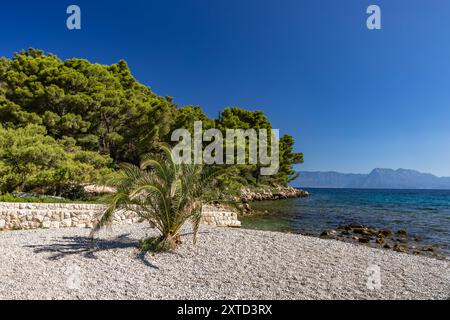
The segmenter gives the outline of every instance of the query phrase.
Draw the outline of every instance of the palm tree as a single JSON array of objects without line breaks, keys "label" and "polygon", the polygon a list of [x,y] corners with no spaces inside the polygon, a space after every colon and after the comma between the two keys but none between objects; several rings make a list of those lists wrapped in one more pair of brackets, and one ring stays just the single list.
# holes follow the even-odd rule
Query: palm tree
[{"label": "palm tree", "polygon": [[116,189],[115,193],[108,195],[106,199],[107,208],[101,215],[91,233],[91,237],[102,227],[112,222],[114,212],[119,209],[123,209],[135,212],[140,218],[147,221],[161,232],[161,236],[141,241],[141,246],[158,251],[175,249],[181,242],[180,231],[185,222],[189,220],[193,223],[194,237],[194,243],[196,242],[202,211],[203,205],[219,198],[218,188],[213,188],[220,171],[203,165],[179,164],[175,163],[172,153],[168,147],[163,146],[161,155],[154,157],[145,157],[141,164],[140,168],[130,164],[124,164],[117,177],[111,180],[109,184]]}]

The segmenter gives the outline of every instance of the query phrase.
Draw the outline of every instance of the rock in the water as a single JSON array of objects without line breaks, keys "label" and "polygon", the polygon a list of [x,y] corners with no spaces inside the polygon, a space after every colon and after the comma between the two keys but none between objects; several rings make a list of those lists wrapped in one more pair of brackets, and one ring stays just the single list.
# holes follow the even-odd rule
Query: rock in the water
[{"label": "rock in the water", "polygon": [[397,234],[401,236],[407,236],[407,231],[403,229],[401,229],[397,231]]},{"label": "rock in the water", "polygon": [[379,237],[376,239],[376,243],[379,244],[383,244],[385,241],[383,237]]},{"label": "rock in the water", "polygon": [[397,245],[394,245],[393,250],[399,252],[405,253],[407,252],[407,248],[403,245],[399,244],[395,244]]},{"label": "rock in the water", "polygon": [[365,229],[363,228],[354,228],[353,231],[355,234],[364,234]]},{"label": "rock in the water", "polygon": [[342,225],[338,227],[337,230],[341,230],[350,231],[353,229],[349,226],[348,225],[344,226],[343,227]]},{"label": "rock in the water", "polygon": [[361,239],[360,237],[358,241],[361,243],[369,243],[370,241],[370,239],[365,237],[362,237]]},{"label": "rock in the water", "polygon": [[332,237],[336,235],[338,233],[334,230],[327,230],[323,232],[320,235],[320,237]]},{"label": "rock in the water", "polygon": [[243,214],[247,214],[248,215],[252,213],[252,210],[249,204],[247,203],[243,203]]},{"label": "rock in the water", "polygon": [[381,229],[379,233],[385,237],[391,236],[394,233],[390,230],[386,229]]}]

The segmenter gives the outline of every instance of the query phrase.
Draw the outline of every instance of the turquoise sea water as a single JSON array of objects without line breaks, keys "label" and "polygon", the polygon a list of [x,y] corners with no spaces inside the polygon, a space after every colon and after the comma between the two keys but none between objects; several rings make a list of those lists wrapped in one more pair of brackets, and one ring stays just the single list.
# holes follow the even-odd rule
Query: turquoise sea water
[{"label": "turquoise sea water", "polygon": [[242,217],[243,228],[246,228],[301,233],[316,233],[342,225],[354,223],[367,225],[380,228],[388,228],[392,230],[406,229],[411,236],[418,237],[426,244],[438,244],[442,246],[443,253],[450,256],[450,191],[432,190],[400,190],[324,189],[305,189],[311,193],[310,197],[306,198],[258,202],[252,203],[252,208],[256,210],[257,214],[251,217]]}]

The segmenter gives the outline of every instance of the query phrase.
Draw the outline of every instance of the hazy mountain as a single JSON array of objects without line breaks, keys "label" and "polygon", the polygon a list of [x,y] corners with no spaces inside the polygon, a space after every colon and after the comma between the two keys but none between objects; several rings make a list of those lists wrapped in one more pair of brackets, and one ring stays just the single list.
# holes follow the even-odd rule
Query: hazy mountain
[{"label": "hazy mountain", "polygon": [[450,189],[450,177],[438,177],[431,174],[423,173],[413,170],[399,169],[397,170],[376,168],[369,174],[346,174],[335,172],[300,172],[300,177],[293,182],[292,185],[302,187],[333,188],[369,188],[404,189]]}]

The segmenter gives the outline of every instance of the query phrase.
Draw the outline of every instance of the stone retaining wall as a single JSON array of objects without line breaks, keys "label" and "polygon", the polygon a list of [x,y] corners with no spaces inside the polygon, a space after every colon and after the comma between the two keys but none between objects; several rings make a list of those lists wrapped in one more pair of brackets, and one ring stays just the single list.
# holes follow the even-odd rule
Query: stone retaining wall
[{"label": "stone retaining wall", "polygon": [[223,227],[240,227],[242,223],[238,220],[237,213],[230,210],[226,208],[214,206],[203,206],[203,216],[201,222],[209,225]]},{"label": "stone retaining wall", "polygon": [[[76,227],[85,228],[91,228],[96,220],[96,216],[104,209],[104,205],[92,204],[69,204],[25,203],[0,203],[0,230],[16,230],[25,229],[48,228]],[[205,206],[204,211],[203,223],[215,226],[234,227],[241,226],[235,213],[222,209],[209,206]],[[121,210],[114,214],[114,224],[129,224],[136,223],[140,220],[135,213],[129,211]]]}]

